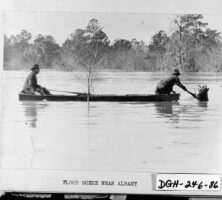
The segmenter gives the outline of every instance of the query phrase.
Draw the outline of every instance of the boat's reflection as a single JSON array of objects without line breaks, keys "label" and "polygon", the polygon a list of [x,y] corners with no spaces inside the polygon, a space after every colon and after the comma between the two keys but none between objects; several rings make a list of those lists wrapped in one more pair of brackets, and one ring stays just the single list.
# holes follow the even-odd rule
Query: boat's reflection
[{"label": "boat's reflection", "polygon": [[22,102],[22,105],[24,109],[24,113],[27,118],[26,122],[26,126],[27,125],[32,128],[36,128],[37,127],[38,117],[38,111],[43,109],[47,107],[49,105],[46,103],[41,103],[34,101],[24,101],[26,102]]}]

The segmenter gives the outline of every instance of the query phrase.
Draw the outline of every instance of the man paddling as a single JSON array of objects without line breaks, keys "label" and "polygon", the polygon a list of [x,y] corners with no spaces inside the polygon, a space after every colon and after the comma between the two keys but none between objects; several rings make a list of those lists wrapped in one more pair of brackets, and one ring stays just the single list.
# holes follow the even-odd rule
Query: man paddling
[{"label": "man paddling", "polygon": [[26,79],[22,90],[21,92],[24,93],[28,94],[32,94],[39,95],[37,94],[44,95],[50,95],[50,92],[45,88],[39,85],[38,86],[37,79],[37,74],[39,74],[40,70],[39,66],[38,64],[34,64],[31,68],[31,72]]},{"label": "man paddling", "polygon": [[173,93],[177,93],[173,91],[173,86],[176,85],[183,89],[185,91],[189,93],[194,97],[196,97],[196,95],[188,91],[186,87],[181,83],[179,77],[180,73],[178,69],[175,69],[171,76],[170,76],[164,80],[161,80],[159,84],[157,86],[155,90],[155,93],[158,94],[170,94],[171,92]]}]

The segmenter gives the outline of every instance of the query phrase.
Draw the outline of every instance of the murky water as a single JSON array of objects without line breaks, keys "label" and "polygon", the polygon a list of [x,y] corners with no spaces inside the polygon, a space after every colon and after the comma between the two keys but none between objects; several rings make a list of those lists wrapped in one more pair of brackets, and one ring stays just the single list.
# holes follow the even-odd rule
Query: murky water
[{"label": "murky water", "polygon": [[[194,73],[181,75],[181,81],[193,92],[201,85],[205,84],[210,88],[209,95],[210,101],[200,103],[191,96],[175,86],[175,91],[181,92],[181,99],[177,102],[126,103],[110,102],[90,102],[89,107],[86,102],[49,102],[45,101],[33,102],[19,102],[18,94],[22,87],[25,78],[29,71],[6,71],[4,75],[3,124],[2,131],[3,147],[3,154],[0,165],[4,168],[60,169],[83,170],[158,172],[193,172],[199,173],[203,172],[222,173],[222,167],[222,100],[222,74]],[[95,89],[95,93],[122,94],[140,94],[153,93],[156,83],[167,74],[162,73],[149,73],[141,72],[135,73],[105,72],[100,74]],[[74,73],[50,71],[41,71],[38,77],[39,83],[51,89],[73,91],[86,91],[78,73]]]}]

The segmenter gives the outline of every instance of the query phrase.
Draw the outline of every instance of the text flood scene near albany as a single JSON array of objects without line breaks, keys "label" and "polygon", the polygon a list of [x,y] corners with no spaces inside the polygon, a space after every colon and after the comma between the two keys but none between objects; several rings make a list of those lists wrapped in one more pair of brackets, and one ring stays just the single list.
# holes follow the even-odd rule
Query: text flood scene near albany
[{"label": "text flood scene near albany", "polygon": [[190,14],[132,14],[110,13],[69,13],[25,12],[6,12],[4,16],[4,41],[2,134],[3,152],[1,158],[1,167],[6,169],[53,170],[120,172],[159,173],[205,173],[222,174],[222,160],[218,159],[222,154],[222,102],[222,40],[221,36],[222,26],[222,16],[218,15]]}]

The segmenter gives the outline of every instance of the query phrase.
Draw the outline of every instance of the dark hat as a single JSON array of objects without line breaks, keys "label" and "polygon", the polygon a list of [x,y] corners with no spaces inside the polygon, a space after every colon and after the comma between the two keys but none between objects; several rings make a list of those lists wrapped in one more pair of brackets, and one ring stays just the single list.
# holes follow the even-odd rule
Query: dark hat
[{"label": "dark hat", "polygon": [[179,76],[180,74],[179,70],[178,69],[174,69],[173,75],[175,75]]},{"label": "dark hat", "polygon": [[39,65],[38,64],[34,64],[31,68],[32,69],[30,70],[39,69]]}]

